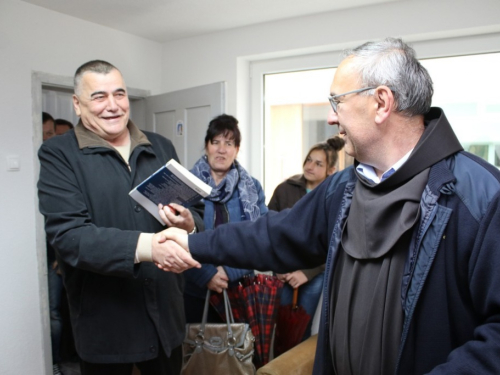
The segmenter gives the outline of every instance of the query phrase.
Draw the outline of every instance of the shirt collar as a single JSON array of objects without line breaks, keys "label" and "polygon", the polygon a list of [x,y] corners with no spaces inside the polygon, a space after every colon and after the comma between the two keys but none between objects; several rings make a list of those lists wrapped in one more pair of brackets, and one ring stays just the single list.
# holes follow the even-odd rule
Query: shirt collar
[{"label": "shirt collar", "polygon": [[381,182],[383,179],[388,177],[395,172],[406,162],[410,155],[413,150],[412,149],[400,159],[390,168],[382,174],[382,178],[379,178],[375,171],[373,167],[367,164],[359,163],[356,169],[361,175],[377,184]]},{"label": "shirt collar", "polygon": [[[87,148],[101,147],[112,148],[112,146],[98,135],[94,133],[86,128],[84,126],[80,120],[75,128],[75,135],[77,139],[80,149]],[[145,144],[146,146],[151,144],[146,135],[130,120],[129,121],[127,126],[130,133],[130,142],[131,140],[130,150],[133,150],[136,146]]]}]

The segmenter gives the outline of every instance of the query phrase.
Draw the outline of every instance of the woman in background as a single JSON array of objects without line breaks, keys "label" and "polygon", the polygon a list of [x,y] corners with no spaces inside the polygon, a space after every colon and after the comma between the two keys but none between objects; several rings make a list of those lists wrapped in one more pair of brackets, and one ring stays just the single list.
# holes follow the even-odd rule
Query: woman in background
[{"label": "woman in background", "polygon": [[[300,199],[326,179],[327,177],[335,172],[338,158],[338,152],[344,147],[344,140],[337,136],[315,145],[310,149],[303,163],[303,174],[295,175],[289,178],[277,186],[268,205],[269,210],[280,211],[287,208],[290,208]],[[323,284],[324,272],[324,265],[313,269],[299,270],[285,274],[277,274],[278,278],[285,283],[281,298],[281,305],[292,304],[293,289],[301,287],[299,292],[298,305],[302,306],[311,317],[310,321],[303,337],[303,341],[311,335],[311,323],[320,298]]]},{"label": "woman in background", "polygon": [[[224,114],[213,119],[209,124],[205,138],[205,154],[195,164],[191,170],[193,174],[212,187],[212,193],[204,199],[205,207],[204,216],[205,230],[211,230],[224,223],[251,220],[255,220],[268,211],[265,202],[265,197],[260,183],[243,168],[236,159],[239,151],[241,137],[237,119],[232,116]],[[201,322],[207,289],[219,292],[241,279],[244,275],[253,274],[253,270],[237,269],[219,265],[203,264],[201,269],[191,269],[185,272],[186,285],[184,295],[185,310],[187,323],[197,323]],[[214,309],[210,307],[208,322],[220,322],[220,318]]]}]

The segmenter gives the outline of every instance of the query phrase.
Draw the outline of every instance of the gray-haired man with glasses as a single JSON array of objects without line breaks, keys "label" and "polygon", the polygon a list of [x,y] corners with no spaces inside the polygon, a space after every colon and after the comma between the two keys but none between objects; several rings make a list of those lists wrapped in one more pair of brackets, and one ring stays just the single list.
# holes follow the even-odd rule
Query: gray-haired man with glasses
[{"label": "gray-haired man with glasses", "polygon": [[[189,249],[195,260],[248,268],[269,269],[281,273],[302,267],[310,268],[326,262],[324,296],[314,371],[314,375],[459,374],[500,374],[500,271],[500,173],[497,168],[463,150],[441,108],[431,108],[433,89],[429,74],[416,58],[414,50],[399,39],[389,38],[383,41],[366,43],[348,52],[336,72],[331,88],[329,123],[338,127],[346,142],[345,151],[355,158],[355,165],[331,176],[288,211],[272,212],[256,221],[222,226],[212,232],[189,236],[168,230],[166,236],[181,245],[170,249],[177,254]],[[195,265],[194,260],[184,260],[183,266]]]}]

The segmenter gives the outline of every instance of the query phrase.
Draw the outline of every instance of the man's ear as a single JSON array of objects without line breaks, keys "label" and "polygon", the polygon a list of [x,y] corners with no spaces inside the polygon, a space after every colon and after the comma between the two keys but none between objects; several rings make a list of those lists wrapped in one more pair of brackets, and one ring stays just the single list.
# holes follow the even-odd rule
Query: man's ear
[{"label": "man's ear", "polygon": [[81,115],[80,104],[78,97],[75,95],[72,96],[74,108],[75,112],[78,117]]},{"label": "man's ear", "polygon": [[376,88],[373,97],[375,98],[376,106],[376,112],[375,123],[380,124],[386,121],[393,109],[394,103],[395,105],[394,95],[390,88],[383,85]]}]

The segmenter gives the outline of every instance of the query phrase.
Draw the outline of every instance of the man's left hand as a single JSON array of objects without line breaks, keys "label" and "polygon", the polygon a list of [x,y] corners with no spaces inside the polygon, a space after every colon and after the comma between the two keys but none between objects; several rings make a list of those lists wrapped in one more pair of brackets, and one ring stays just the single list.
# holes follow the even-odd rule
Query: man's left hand
[{"label": "man's left hand", "polygon": [[165,206],[159,203],[159,213],[161,218],[165,224],[169,227],[176,227],[184,230],[189,233],[193,231],[195,227],[194,220],[190,210],[181,205],[175,203],[171,203]]}]

